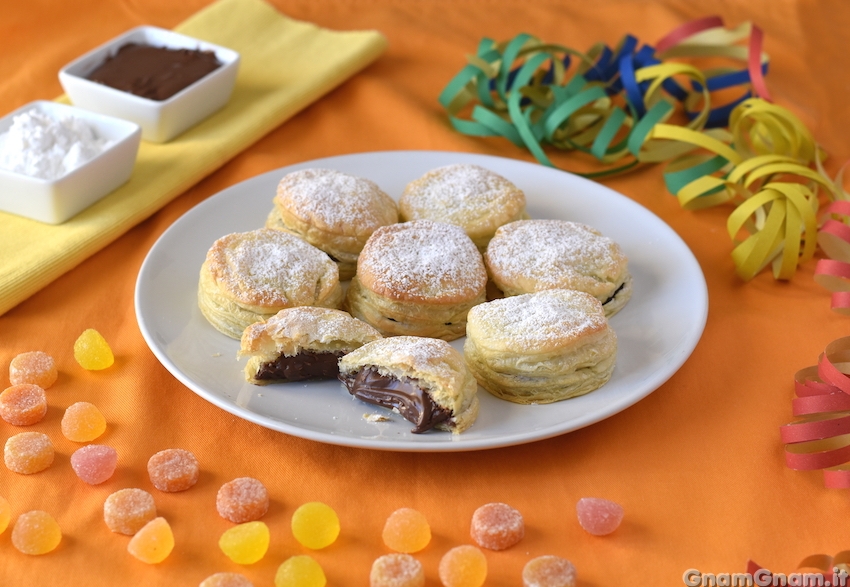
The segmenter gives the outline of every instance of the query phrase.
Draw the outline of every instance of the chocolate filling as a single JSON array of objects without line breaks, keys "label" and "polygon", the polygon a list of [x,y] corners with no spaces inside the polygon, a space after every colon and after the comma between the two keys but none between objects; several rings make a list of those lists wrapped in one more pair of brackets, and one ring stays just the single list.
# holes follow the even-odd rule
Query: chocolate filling
[{"label": "chocolate filling", "polygon": [[134,43],[129,43],[120,47],[115,55],[108,57],[104,62],[88,75],[88,79],[110,87],[149,99],[161,101],[167,99],[218,68],[222,65],[213,52],[194,49],[172,49]]},{"label": "chocolate filling", "polygon": [[611,302],[624,287],[625,286],[625,282],[624,282],[614,291],[612,295],[607,298],[602,304],[603,306]]},{"label": "chocolate filling", "polygon": [[339,358],[345,354],[341,352],[325,352],[303,351],[293,356],[281,356],[274,361],[261,364],[255,377],[258,380],[272,380],[301,381],[311,379],[331,379],[339,376],[338,363]]},{"label": "chocolate filling", "polygon": [[347,376],[340,375],[339,378],[348,389],[350,394],[368,403],[396,410],[406,419],[415,424],[412,433],[423,433],[450,419],[451,412],[437,405],[426,391],[418,386],[415,379],[400,380],[391,376],[382,376],[373,366],[361,370],[355,374]]}]

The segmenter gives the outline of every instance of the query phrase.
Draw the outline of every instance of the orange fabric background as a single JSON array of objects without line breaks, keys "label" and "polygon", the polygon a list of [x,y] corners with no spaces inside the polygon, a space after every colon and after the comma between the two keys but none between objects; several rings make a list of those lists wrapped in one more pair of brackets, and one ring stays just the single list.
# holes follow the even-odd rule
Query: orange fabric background
[{"label": "orange fabric background", "polygon": [[[336,508],[343,526],[338,542],[314,554],[332,585],[366,585],[372,560],[387,551],[379,535],[386,516],[397,507],[416,507],[429,518],[435,538],[421,554],[428,585],[439,585],[438,560],[450,547],[469,542],[469,518],[476,507],[491,501],[509,502],[524,514],[528,533],[521,544],[505,552],[487,552],[490,586],[518,585],[523,564],[536,555],[557,554],[575,562],[582,587],[628,584],[679,585],[688,567],[714,573],[743,572],[748,557],[775,571],[789,573],[808,554],[848,550],[846,491],[824,489],[820,472],[795,472],[785,467],[777,427],[790,420],[794,371],[814,363],[828,342],[848,333],[848,319],[829,311],[829,294],[812,281],[814,262],[807,263],[790,283],[778,283],[767,273],[744,285],[735,275],[724,225],[728,210],[683,211],[665,189],[658,165],[604,183],[648,207],[671,225],[693,250],[708,280],[710,307],[706,332],[689,361],[666,384],[633,407],[591,427],[545,441],[488,451],[445,454],[404,454],[330,446],[274,432],[231,416],[182,387],[153,357],[137,328],[133,302],[134,281],[147,251],[170,224],[197,203],[231,185],[277,167],[325,156],[376,150],[427,149],[475,152],[532,160],[530,155],[501,140],[467,138],[451,130],[435,98],[484,35],[501,41],[522,32],[584,50],[598,40],[614,45],[627,32],[650,44],[684,21],[719,13],[730,27],[751,19],[763,29],[771,66],[766,81],[776,101],[797,113],[831,156],[826,167],[832,175],[850,155],[846,41],[850,23],[850,5],[840,0],[688,0],[577,2],[405,0],[272,0],[283,14],[337,30],[377,28],[389,38],[389,49],[376,63],[277,129],[123,237],[0,318],[0,387],[8,384],[6,365],[19,352],[41,348],[55,357],[62,375],[49,392],[48,417],[32,428],[52,435],[58,455],[50,470],[24,477],[0,467],[0,493],[11,502],[14,516],[34,508],[53,512],[65,534],[59,549],[42,557],[25,556],[12,548],[9,529],[0,536],[1,585],[195,585],[216,571],[241,571],[257,585],[272,585],[275,569],[286,557],[303,552],[288,530],[291,512],[304,501],[321,500]],[[133,26],[146,23],[171,28],[208,3],[200,0],[81,0],[26,2],[2,1],[0,16],[0,113],[62,93],[55,74],[69,60]],[[231,562],[217,549],[217,539],[231,524],[215,514],[215,494],[221,483],[246,474],[264,480],[274,499],[265,520],[273,531],[270,551],[261,562],[244,568]],[[149,567],[126,553],[127,537],[110,533],[101,519],[102,500],[115,489],[133,486],[149,489],[174,530],[178,546],[166,562]],[[82,399],[99,405],[110,425],[101,441],[119,450],[119,469],[111,480],[95,488],[79,481],[68,465],[76,446],[57,433],[64,407]],[[202,464],[201,481],[188,492],[167,495],[152,488],[144,470],[149,455],[168,446],[193,450]],[[617,500],[626,508],[625,523],[606,539],[589,536],[577,525],[574,507],[579,497],[591,495]],[[104,334],[118,356],[115,366],[103,372],[85,372],[73,361],[72,344],[79,333],[92,326]],[[20,429],[0,424],[3,440]],[[558,164],[570,165],[570,157],[556,156]]]}]

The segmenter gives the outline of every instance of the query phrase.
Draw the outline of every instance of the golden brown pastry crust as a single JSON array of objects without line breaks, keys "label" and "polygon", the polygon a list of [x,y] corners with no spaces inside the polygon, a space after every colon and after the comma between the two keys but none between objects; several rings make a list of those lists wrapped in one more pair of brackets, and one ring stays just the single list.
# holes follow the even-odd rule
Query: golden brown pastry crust
[{"label": "golden brown pastry crust", "polygon": [[610,326],[599,301],[589,294],[573,290],[553,289],[494,300],[475,307],[469,313],[464,353],[467,364],[481,386],[497,397],[520,404],[549,403],[584,394],[601,387],[610,379],[616,362],[617,336]]},{"label": "golden brown pastry crust", "polygon": [[490,170],[474,164],[454,164],[432,170],[407,185],[399,201],[399,213],[402,221],[428,219],[455,224],[462,227],[480,250],[484,250],[498,227],[511,221],[527,218],[525,194],[509,180]]},{"label": "golden brown pastry crust", "polygon": [[589,293],[603,303],[606,315],[611,317],[624,306],[632,294],[632,279],[628,269],[628,259],[617,243],[586,224],[562,220],[546,219],[531,219],[509,223],[499,228],[484,254],[485,263],[490,277],[496,286],[507,296],[552,289],[573,289]]},{"label": "golden brown pastry crust", "polygon": [[463,336],[468,309],[485,300],[487,275],[480,253],[462,229],[454,225],[425,220],[420,220],[383,227],[376,230],[367,242],[360,256],[357,273],[350,285],[344,306],[352,315],[373,325],[386,336],[399,335],[415,335],[451,340]]},{"label": "golden brown pastry crust", "polygon": [[326,253],[338,264],[341,280],[349,280],[354,274],[358,256],[368,237],[379,227],[398,222],[397,203],[372,181],[333,170],[320,168],[301,170],[289,173],[280,180],[274,200],[274,207],[266,220],[266,227],[290,232],[299,236]]},{"label": "golden brown pastry crust", "polygon": [[326,254],[296,236],[283,232],[264,228],[253,231],[225,235],[213,243],[200,270],[198,301],[202,313],[213,326],[223,333],[238,340],[247,326],[270,316],[287,307],[310,305],[326,307],[338,307],[342,299],[342,290],[338,277],[338,268]]},{"label": "golden brown pastry crust", "polygon": [[336,309],[307,306],[285,308],[267,320],[252,324],[245,329],[241,338],[241,346],[237,356],[249,358],[244,370],[247,381],[260,385],[268,384],[274,381],[257,379],[257,372],[263,364],[275,361],[281,356],[293,357],[304,351],[319,353],[347,353],[368,342],[381,338],[380,333],[368,324],[352,317],[346,312]]},{"label": "golden brown pastry crust", "polygon": [[420,388],[425,390],[434,402],[442,408],[451,411],[450,420],[435,426],[440,429],[459,433],[469,428],[476,419],[479,409],[479,401],[477,395],[477,383],[465,364],[462,354],[445,341],[431,338],[399,336],[377,340],[366,344],[342,357],[339,362],[341,377],[351,376],[363,369],[373,367],[382,375],[402,380],[415,380]]}]

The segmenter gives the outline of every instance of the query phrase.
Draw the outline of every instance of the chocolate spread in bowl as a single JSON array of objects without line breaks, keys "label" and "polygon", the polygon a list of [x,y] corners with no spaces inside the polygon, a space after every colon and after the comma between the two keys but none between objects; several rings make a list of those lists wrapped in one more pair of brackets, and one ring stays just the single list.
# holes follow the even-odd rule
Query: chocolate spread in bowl
[{"label": "chocolate spread in bowl", "polygon": [[213,52],[194,49],[173,49],[133,43],[129,43],[120,47],[115,55],[108,57],[104,62],[88,75],[88,79],[110,87],[146,98],[159,101],[167,99],[213,71],[222,65]]},{"label": "chocolate spread in bowl", "polygon": [[425,432],[446,421],[451,417],[451,412],[437,405],[426,391],[417,385],[416,380],[400,380],[391,376],[383,376],[374,368],[365,368],[350,377],[339,377],[348,389],[350,394],[368,403],[396,410],[406,419],[415,424],[413,433]]}]

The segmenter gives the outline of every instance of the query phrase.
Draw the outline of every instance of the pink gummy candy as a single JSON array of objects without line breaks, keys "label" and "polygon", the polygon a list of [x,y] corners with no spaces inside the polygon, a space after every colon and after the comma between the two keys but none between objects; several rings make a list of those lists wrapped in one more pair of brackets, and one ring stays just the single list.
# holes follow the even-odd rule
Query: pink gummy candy
[{"label": "pink gummy candy", "polygon": [[89,484],[94,485],[102,483],[112,477],[117,465],[117,450],[107,446],[93,444],[82,447],[74,452],[70,458],[71,466],[79,478]]},{"label": "pink gummy candy", "polygon": [[579,500],[576,507],[579,524],[590,534],[600,536],[612,533],[619,527],[624,515],[624,510],[619,504],[605,499],[585,497]]}]

